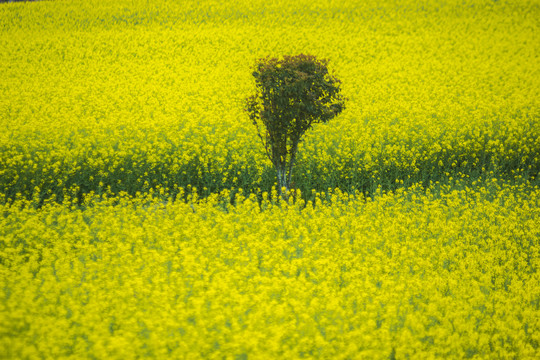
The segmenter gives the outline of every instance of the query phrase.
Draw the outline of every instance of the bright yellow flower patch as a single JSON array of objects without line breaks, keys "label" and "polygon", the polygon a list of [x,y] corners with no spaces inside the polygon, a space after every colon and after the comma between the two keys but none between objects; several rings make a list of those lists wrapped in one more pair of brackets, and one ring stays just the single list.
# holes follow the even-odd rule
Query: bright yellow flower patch
[{"label": "bright yellow flower patch", "polygon": [[352,199],[339,192],[332,193],[332,203],[307,204],[303,209],[296,205],[266,203],[264,211],[252,197],[226,209],[219,199],[196,203],[148,201],[143,198],[93,202],[87,209],[69,209],[69,205],[49,205],[39,210],[3,206],[0,227],[3,293],[0,299],[1,346],[9,358],[64,357],[132,358],[136,356],[203,358],[246,356],[256,358],[371,358],[406,357],[485,358],[515,356],[528,359],[538,355],[540,285],[539,212],[540,191],[502,185],[488,194],[481,191],[441,191],[437,197],[418,189],[380,196],[374,200]]}]

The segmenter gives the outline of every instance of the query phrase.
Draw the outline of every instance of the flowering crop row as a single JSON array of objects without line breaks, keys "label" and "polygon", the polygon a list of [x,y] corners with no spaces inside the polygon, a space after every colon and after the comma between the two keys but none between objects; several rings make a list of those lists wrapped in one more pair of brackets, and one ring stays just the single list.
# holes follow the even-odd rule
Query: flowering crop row
[{"label": "flowering crop row", "polygon": [[0,294],[0,347],[8,358],[121,358],[256,358],[386,359],[391,358],[508,358],[531,359],[540,356],[540,243],[540,190],[505,184],[488,189],[439,190],[413,188],[372,198],[352,197],[339,191],[316,195],[317,203],[304,206],[263,201],[263,211],[254,197],[240,199],[235,206],[227,206],[228,194],[210,196],[205,201],[164,203],[148,197],[116,197],[100,201],[90,199],[86,210],[52,202],[37,210],[20,200],[12,206],[0,206],[0,276],[3,290]]}]

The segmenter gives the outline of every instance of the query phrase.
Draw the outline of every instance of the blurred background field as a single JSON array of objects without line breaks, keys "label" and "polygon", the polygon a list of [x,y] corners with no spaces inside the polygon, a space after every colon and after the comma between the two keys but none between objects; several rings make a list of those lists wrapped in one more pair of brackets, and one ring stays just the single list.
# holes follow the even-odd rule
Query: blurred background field
[{"label": "blurred background field", "polygon": [[347,111],[326,126],[319,126],[307,134],[301,146],[293,184],[305,194],[337,187],[344,191],[372,192],[379,186],[387,190],[456,178],[523,178],[537,183],[540,145],[538,3],[533,1],[410,2],[348,1],[251,2],[154,2],[151,6],[144,1],[88,2],[67,1],[3,5],[0,9],[1,22],[0,87],[0,192],[12,200],[19,192],[23,197],[62,198],[65,190],[81,195],[91,191],[136,194],[159,186],[172,196],[189,184],[205,194],[240,188],[246,191],[271,191],[276,176],[243,109],[245,97],[253,91],[251,69],[258,57],[306,53],[330,59],[330,70],[343,81],[343,93],[349,98]]},{"label": "blurred background field", "polygon": [[[396,359],[415,358],[531,359],[540,357],[540,196],[538,173],[540,166],[540,4],[536,1],[234,1],[65,1],[0,3],[0,359],[64,358],[68,359],[197,358],[265,359],[270,358]],[[252,67],[260,56],[306,53],[330,59],[329,69],[341,80],[348,107],[339,117],[306,133],[294,175],[295,200],[285,203],[275,195],[275,173],[244,110],[244,100],[253,90]]]}]

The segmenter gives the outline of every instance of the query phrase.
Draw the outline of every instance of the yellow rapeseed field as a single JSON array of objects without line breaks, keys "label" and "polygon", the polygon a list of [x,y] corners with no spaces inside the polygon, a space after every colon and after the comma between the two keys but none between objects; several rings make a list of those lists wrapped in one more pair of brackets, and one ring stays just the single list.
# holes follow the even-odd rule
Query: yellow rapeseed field
[{"label": "yellow rapeseed field", "polygon": [[449,190],[436,196],[428,189],[415,188],[365,199],[359,196],[354,199],[338,190],[331,193],[329,204],[320,193],[315,204],[258,202],[252,195],[230,207],[226,193],[197,202],[164,202],[143,198],[116,197],[106,200],[90,199],[87,209],[51,203],[37,210],[21,202],[0,208],[1,267],[2,289],[0,300],[0,347],[5,357],[14,359],[61,358],[131,359],[138,358],[229,358],[280,359],[311,358],[331,359],[446,358],[504,358],[533,359],[539,355],[540,329],[540,226],[540,190],[527,191],[527,198],[516,196],[528,189],[496,185],[492,188]]},{"label": "yellow rapeseed field", "polygon": [[[0,359],[408,359],[534,359],[540,357],[540,58],[540,3],[536,0],[372,0],[226,1],[66,0],[0,3]],[[244,99],[254,91],[253,66],[260,57],[304,54],[330,59],[329,70],[341,81],[347,109],[335,119],[308,132],[300,146],[289,204],[276,197],[275,175],[244,109]]]},{"label": "yellow rapeseed field", "polygon": [[64,188],[80,193],[105,192],[109,185],[114,193],[125,191],[132,195],[160,185],[173,195],[188,184],[211,193],[233,188],[270,191],[275,176],[244,110],[244,100],[254,89],[251,69],[258,57],[306,53],[330,59],[329,69],[343,82],[343,93],[349,100],[345,112],[326,126],[317,126],[301,144],[294,184],[305,193],[335,188],[373,192],[380,184],[386,190],[419,182],[440,181],[442,177],[478,177],[491,172],[528,177],[539,172],[540,126],[539,4],[535,1],[404,1],[279,1],[181,1],[78,1],[3,4],[0,8],[0,72],[3,76],[0,85],[0,191],[12,200],[19,192],[28,199],[36,192],[43,198],[62,197]]}]

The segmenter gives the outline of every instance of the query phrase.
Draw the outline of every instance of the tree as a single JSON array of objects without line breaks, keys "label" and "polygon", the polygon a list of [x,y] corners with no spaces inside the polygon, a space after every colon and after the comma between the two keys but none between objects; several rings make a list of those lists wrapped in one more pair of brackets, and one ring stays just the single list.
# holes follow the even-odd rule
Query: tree
[{"label": "tree", "polygon": [[317,123],[326,123],[344,110],[344,99],[340,94],[340,81],[329,74],[327,67],[328,60],[309,55],[300,54],[295,56],[285,56],[281,59],[267,57],[259,60],[256,64],[253,74],[256,86],[256,93],[247,98],[247,110],[265,149],[267,155],[277,172],[278,193],[286,199],[290,187],[293,167],[295,163],[299,142],[307,130]]}]

